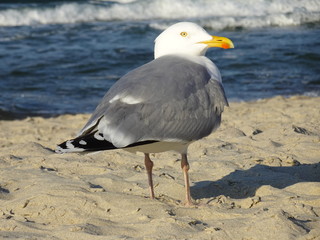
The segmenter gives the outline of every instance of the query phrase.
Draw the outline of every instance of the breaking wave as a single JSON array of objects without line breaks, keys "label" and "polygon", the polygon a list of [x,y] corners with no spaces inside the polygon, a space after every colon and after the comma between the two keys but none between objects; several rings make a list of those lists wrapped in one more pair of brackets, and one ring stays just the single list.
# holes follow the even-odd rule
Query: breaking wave
[{"label": "breaking wave", "polygon": [[320,22],[320,1],[316,0],[230,0],[223,1],[205,0],[194,1],[190,0],[178,0],[174,1],[168,0],[120,0],[118,1],[90,1],[44,4],[35,4],[29,5],[23,4],[14,6],[9,4],[0,9],[0,26],[20,26],[44,24],[64,24],[81,23],[101,21],[139,21],[144,20],[151,21],[151,27],[163,29],[169,25],[173,20],[191,20],[199,23],[204,26],[214,29],[237,28],[255,28],[273,26],[292,26]]}]

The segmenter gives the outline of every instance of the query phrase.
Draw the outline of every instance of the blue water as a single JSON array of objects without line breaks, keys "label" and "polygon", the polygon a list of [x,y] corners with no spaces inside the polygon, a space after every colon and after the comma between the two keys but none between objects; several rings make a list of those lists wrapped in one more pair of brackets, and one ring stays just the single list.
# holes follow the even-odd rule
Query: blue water
[{"label": "blue water", "polygon": [[93,111],[95,107],[108,89],[125,73],[153,59],[153,42],[157,35],[168,26],[179,21],[192,21],[204,26],[209,33],[224,36],[233,40],[236,48],[231,50],[217,49],[209,49],[206,55],[215,62],[222,74],[226,94],[231,101],[244,101],[270,97],[277,95],[289,96],[299,94],[311,96],[320,96],[320,2],[308,0],[304,1],[274,0],[255,1],[251,0],[244,1],[232,0],[221,1],[207,0],[194,1],[182,0],[173,1],[165,0],[136,0],[135,1],[23,1],[13,4],[9,2],[0,4],[0,119],[15,118],[38,115],[51,116],[67,113],[85,113]]}]

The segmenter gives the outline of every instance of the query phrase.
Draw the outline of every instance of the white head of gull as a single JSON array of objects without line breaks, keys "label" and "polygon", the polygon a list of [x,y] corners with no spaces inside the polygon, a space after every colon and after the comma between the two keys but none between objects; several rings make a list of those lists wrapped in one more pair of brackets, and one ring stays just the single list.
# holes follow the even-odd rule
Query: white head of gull
[{"label": "white head of gull", "polygon": [[204,56],[209,47],[233,48],[233,42],[226,38],[209,35],[202,27],[190,22],[182,22],[173,25],[161,33],[155,41],[155,59],[131,71],[118,80],[107,92],[87,123],[80,132],[76,138],[61,143],[56,149],[56,153],[81,152],[91,152],[116,149],[121,149],[131,152],[144,152],[151,199],[155,199],[152,177],[153,163],[150,158],[149,154],[173,150],[181,153],[181,165],[184,175],[186,191],[186,204],[192,205],[188,173],[189,165],[187,158],[187,149],[190,143],[207,136],[219,127],[224,107],[228,105],[222,84],[220,72],[213,62]]},{"label": "white head of gull", "polygon": [[233,48],[233,43],[229,39],[222,37],[212,36],[207,33],[203,28],[196,24],[188,22],[181,22],[173,25],[164,31],[157,37],[155,41],[154,56],[156,58],[166,55],[171,54],[180,54],[194,56],[204,56],[208,48],[212,47]]}]

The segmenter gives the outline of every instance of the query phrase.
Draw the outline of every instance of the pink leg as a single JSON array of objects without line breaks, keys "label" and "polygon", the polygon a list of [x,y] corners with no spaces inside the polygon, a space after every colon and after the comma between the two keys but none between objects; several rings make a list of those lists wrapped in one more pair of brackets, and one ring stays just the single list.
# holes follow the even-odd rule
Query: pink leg
[{"label": "pink leg", "polygon": [[150,154],[145,153],[145,165],[147,172],[148,178],[148,182],[150,189],[150,198],[153,199],[155,198],[153,185],[152,174],[153,163],[150,158],[149,155]]},{"label": "pink leg", "polygon": [[189,206],[193,205],[191,198],[190,189],[189,178],[188,171],[190,167],[187,159],[187,154],[181,154],[182,157],[181,162],[181,167],[183,171],[185,184],[186,194],[186,205],[190,205]]}]

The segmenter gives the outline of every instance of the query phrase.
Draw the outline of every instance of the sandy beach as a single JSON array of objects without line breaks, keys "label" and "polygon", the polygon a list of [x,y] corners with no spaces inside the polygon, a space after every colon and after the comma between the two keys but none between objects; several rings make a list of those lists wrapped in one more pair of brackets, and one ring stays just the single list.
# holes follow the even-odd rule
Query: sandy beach
[{"label": "sandy beach", "polygon": [[251,102],[233,103],[224,111],[222,125],[217,131],[206,138],[192,144],[189,149],[191,191],[195,204],[194,208],[184,206],[184,182],[179,160],[180,155],[171,151],[153,155],[156,200],[149,199],[149,191],[142,153],[133,154],[120,150],[104,152],[89,155],[67,154],[59,155],[52,151],[57,144],[76,135],[77,131],[86,123],[89,115],[65,115],[54,118],[33,117],[22,120],[0,121],[0,239],[175,239],[282,239],[320,239],[320,97],[314,98],[297,96],[289,98],[277,97]]}]

